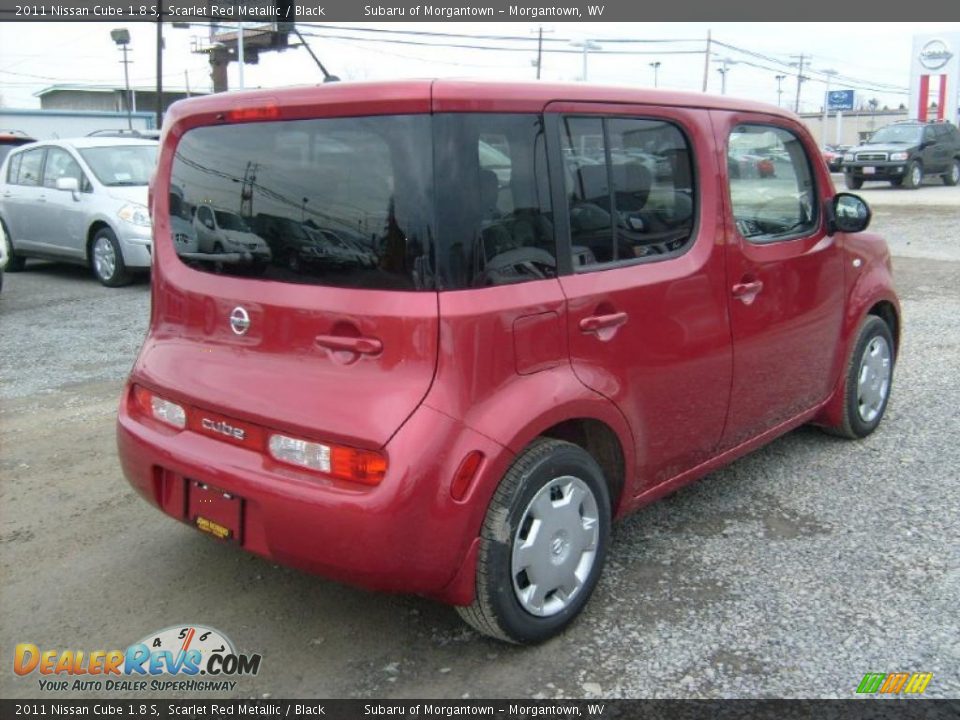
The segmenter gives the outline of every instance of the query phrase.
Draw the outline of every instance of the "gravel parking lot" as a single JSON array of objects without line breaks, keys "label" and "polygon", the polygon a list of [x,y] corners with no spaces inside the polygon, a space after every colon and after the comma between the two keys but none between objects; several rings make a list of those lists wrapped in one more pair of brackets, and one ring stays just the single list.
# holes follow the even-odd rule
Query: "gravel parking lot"
[{"label": "gravel parking lot", "polygon": [[863,188],[875,211],[873,228],[885,234],[893,248],[906,325],[892,400],[882,429],[864,441],[850,444],[805,427],[619,524],[604,579],[583,617],[565,635],[537,648],[508,648],[465,629],[452,609],[418,598],[371,594],[290,570],[224,546],[159,514],[134,494],[121,477],[114,447],[114,414],[122,383],[144,332],[150,305],[147,280],[120,290],[103,289],[81,269],[36,263],[26,273],[6,276],[0,303],[0,644],[7,669],[0,674],[0,696],[37,697],[37,680],[15,677],[9,666],[14,643],[31,642],[44,648],[109,649],[125,647],[152,631],[180,623],[204,623],[226,632],[241,651],[263,653],[261,674],[240,681],[234,696],[313,697],[850,697],[865,672],[933,671],[927,696],[960,697],[960,446],[956,441],[960,398],[960,189],[931,186],[913,192]]}]

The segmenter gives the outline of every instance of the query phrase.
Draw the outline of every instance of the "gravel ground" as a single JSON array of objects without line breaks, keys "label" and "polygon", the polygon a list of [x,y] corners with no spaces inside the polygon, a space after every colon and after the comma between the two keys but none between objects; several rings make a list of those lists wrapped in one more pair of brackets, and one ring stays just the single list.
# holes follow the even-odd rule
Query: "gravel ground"
[{"label": "gravel ground", "polygon": [[[960,698],[960,480],[956,412],[960,399],[960,188],[931,188],[869,197],[876,210],[874,228],[891,239],[905,319],[904,345],[888,415],[881,429],[865,441],[850,444],[804,428],[619,523],[604,578],[583,617],[561,637],[535,648],[513,648],[479,637],[460,623],[452,609],[420,599],[371,594],[282,568],[209,540],[151,510],[122,481],[115,455],[112,424],[121,383],[143,334],[150,303],[146,281],[121,291],[103,289],[78,269],[46,265],[6,278],[0,305],[0,646],[8,663],[15,642],[33,642],[49,648],[104,649],[123,647],[156,629],[183,622],[202,622],[225,631],[242,651],[264,654],[261,675],[242,681],[233,695],[287,697],[850,697],[865,672],[933,671],[927,696]],[[0,674],[0,697],[37,697],[36,679],[17,678],[8,670]],[[941,205],[894,207],[903,198],[924,199],[935,190]]]}]

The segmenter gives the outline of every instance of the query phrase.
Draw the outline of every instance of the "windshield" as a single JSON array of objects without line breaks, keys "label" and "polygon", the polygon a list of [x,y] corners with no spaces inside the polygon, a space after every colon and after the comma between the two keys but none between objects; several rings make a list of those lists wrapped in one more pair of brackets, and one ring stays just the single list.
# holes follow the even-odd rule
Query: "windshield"
[{"label": "windshield", "polygon": [[249,232],[250,228],[241,217],[233,213],[222,211],[214,211],[217,225],[222,229],[243,232]]},{"label": "windshield", "polygon": [[883,143],[906,144],[920,143],[922,128],[914,125],[892,125],[880,129],[872,136],[867,144],[879,144]]},{"label": "windshield", "polygon": [[96,177],[103,185],[112,187],[127,186],[146,186],[155,167],[158,148],[157,143],[145,145],[115,145],[77,149]]}]

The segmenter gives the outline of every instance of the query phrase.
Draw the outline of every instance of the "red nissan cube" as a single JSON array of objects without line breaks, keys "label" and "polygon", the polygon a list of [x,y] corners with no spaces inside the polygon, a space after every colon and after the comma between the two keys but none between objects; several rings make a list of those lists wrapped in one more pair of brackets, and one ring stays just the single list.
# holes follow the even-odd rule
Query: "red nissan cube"
[{"label": "red nissan cube", "polygon": [[[517,643],[539,642],[558,633],[580,613],[601,576],[613,521],[807,422],[852,439],[874,432],[888,403],[900,332],[900,312],[885,241],[865,232],[871,213],[860,197],[835,192],[818,148],[796,116],[773,107],[731,98],[638,89],[437,80],[341,84],[209,96],[178,103],[168,113],[151,201],[155,254],[150,327],[119,408],[118,440],[123,469],[132,486],[163,512],[227,543],[307,571],[377,590],[423,594],[452,604],[480,632]],[[762,158],[771,172],[742,173],[742,157]]]}]

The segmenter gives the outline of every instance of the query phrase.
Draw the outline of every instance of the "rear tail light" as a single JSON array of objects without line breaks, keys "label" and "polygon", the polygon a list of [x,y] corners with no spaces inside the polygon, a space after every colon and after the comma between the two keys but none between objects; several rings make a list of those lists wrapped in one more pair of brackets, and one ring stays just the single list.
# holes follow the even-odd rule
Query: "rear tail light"
[{"label": "rear tail light", "polygon": [[385,474],[387,466],[386,460],[380,453],[341,446],[324,444],[278,434],[272,434],[269,439],[268,448],[271,456],[277,461],[312,470],[340,479],[374,486],[381,482]]},{"label": "rear tail light", "polygon": [[144,414],[158,421],[177,429],[184,429],[186,425],[186,411],[182,406],[161,397],[144,388],[136,386],[134,392],[137,405]]}]

